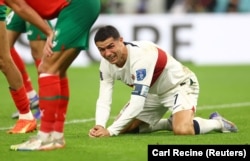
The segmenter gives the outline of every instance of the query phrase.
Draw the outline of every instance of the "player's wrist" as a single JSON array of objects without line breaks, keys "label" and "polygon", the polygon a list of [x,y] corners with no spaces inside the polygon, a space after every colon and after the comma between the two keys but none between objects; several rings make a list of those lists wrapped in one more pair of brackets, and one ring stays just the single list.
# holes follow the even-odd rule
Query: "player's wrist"
[{"label": "player's wrist", "polygon": [[99,126],[105,128],[106,128],[106,124],[105,124],[101,122],[96,122],[95,126]]},{"label": "player's wrist", "polygon": [[108,128],[107,129],[108,133],[109,131],[110,136],[115,136],[119,134],[119,131],[115,130],[110,127]]},{"label": "player's wrist", "polygon": [[102,128],[106,128],[102,125],[96,124],[95,127]]}]

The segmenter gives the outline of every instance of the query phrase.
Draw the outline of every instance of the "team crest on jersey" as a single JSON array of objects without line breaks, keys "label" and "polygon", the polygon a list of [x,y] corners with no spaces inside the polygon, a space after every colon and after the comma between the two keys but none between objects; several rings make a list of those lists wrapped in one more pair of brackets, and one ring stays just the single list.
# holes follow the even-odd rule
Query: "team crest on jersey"
[{"label": "team crest on jersey", "polygon": [[136,71],[136,77],[137,81],[140,81],[144,79],[146,75],[146,69],[140,69]]}]

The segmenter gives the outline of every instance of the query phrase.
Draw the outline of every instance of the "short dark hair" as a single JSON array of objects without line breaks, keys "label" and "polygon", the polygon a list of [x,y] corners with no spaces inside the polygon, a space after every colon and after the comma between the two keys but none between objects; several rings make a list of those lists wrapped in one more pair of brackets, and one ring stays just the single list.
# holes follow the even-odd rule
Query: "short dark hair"
[{"label": "short dark hair", "polygon": [[94,41],[96,42],[100,41],[104,41],[109,38],[111,37],[115,39],[117,39],[121,36],[120,35],[118,31],[114,26],[108,25],[103,27],[102,27],[98,29],[97,33],[95,34]]}]

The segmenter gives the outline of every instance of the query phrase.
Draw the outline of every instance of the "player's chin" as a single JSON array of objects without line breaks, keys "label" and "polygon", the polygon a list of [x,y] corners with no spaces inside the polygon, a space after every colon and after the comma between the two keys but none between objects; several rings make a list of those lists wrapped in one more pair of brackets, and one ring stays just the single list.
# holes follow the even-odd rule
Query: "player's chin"
[{"label": "player's chin", "polygon": [[114,64],[116,64],[118,61],[117,57],[114,57],[107,59],[109,61],[109,63]]},{"label": "player's chin", "polygon": [[109,63],[112,64],[116,64],[116,61],[115,60],[111,61],[110,59]]}]

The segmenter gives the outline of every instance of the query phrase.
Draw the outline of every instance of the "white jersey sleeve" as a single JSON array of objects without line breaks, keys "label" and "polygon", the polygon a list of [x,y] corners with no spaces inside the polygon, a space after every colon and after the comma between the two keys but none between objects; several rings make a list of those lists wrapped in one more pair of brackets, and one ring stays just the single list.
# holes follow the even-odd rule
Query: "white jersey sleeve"
[{"label": "white jersey sleeve", "polygon": [[107,63],[104,62],[106,61],[101,61],[100,68],[99,67],[100,73],[100,83],[99,92],[99,96],[96,103],[96,111],[95,115],[96,125],[100,125],[104,127],[106,127],[106,124],[109,118],[111,109],[112,99],[113,87],[114,81],[110,74],[109,70],[108,69]]},{"label": "white jersey sleeve", "polygon": [[113,123],[112,125],[107,128],[111,136],[116,135],[117,135],[136,117],[143,109],[144,104],[145,100],[145,97],[138,96],[136,95],[131,95],[131,98],[129,104],[119,116]]}]

